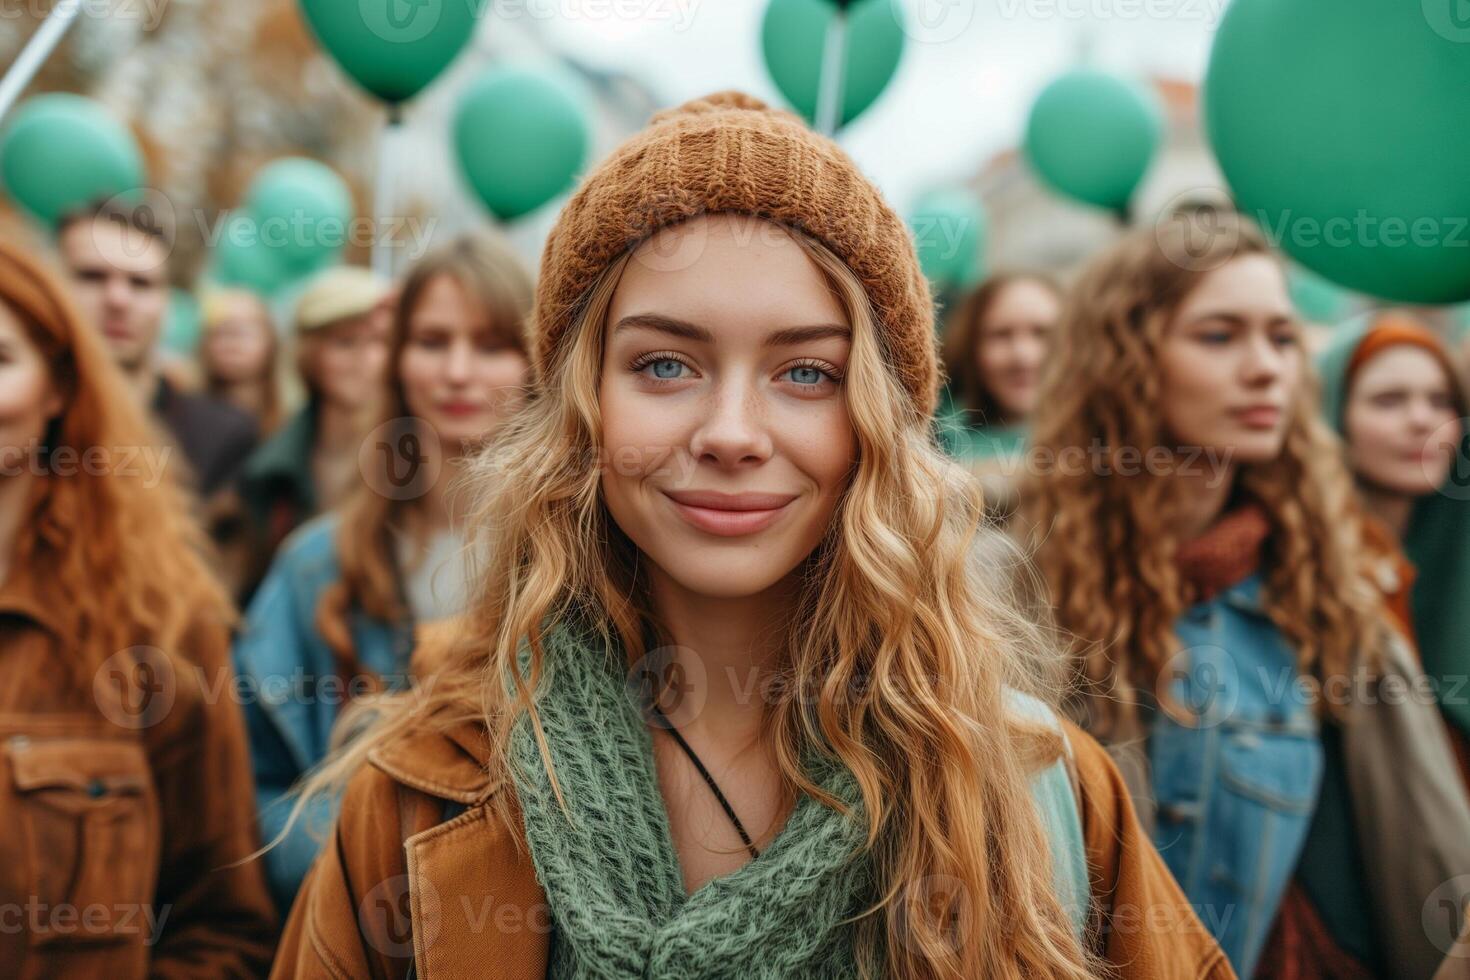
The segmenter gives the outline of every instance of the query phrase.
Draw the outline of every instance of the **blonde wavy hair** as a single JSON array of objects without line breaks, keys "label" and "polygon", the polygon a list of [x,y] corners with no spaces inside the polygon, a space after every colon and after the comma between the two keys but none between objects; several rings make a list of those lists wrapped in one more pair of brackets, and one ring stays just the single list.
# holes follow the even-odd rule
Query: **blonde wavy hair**
[{"label": "blonde wavy hair", "polygon": [[[1032,535],[1035,561],[1048,586],[1059,627],[1071,636],[1084,725],[1106,740],[1140,735],[1139,703],[1153,696],[1167,660],[1180,649],[1173,626],[1189,600],[1175,560],[1180,541],[1170,531],[1185,491],[1168,473],[1148,472],[1126,477],[1053,467],[1031,478],[1022,490],[1023,516]],[[1239,257],[1271,254],[1259,231],[1237,214],[1178,214],[1129,234],[1087,268],[1068,297],[1031,431],[1036,458],[1056,459],[1061,451],[1100,444],[1117,473],[1117,453],[1170,445],[1161,420],[1159,350],[1168,325],[1188,295],[1211,270]],[[1263,565],[1268,613],[1297,651],[1299,670],[1322,677],[1347,674],[1381,627],[1380,597],[1370,582],[1359,517],[1334,434],[1319,417],[1314,379],[1304,376],[1296,395],[1282,452],[1271,462],[1238,466],[1235,491],[1263,507],[1270,525]],[[1200,236],[1204,221],[1215,222],[1210,235]]]},{"label": "blonde wavy hair", "polygon": [[[1002,710],[1006,686],[1054,701],[1062,665],[1050,636],[1024,612],[1003,576],[987,576],[982,563],[1009,552],[992,535],[977,543],[983,517],[981,494],[965,473],[944,458],[883,355],[879,327],[858,279],[829,249],[792,231],[844,305],[852,327],[848,407],[861,451],[824,542],[807,558],[796,622],[787,631],[784,668],[793,681],[765,705],[768,732],[787,788],[842,808],[807,777],[800,762],[802,747],[814,745],[842,760],[861,785],[879,897],[856,921],[858,958],[865,973],[902,978],[1080,978],[1098,975],[1055,895],[1047,836],[1032,801],[1029,779],[1062,750],[1056,734]],[[636,663],[655,621],[633,546],[613,522],[601,496],[599,380],[607,310],[631,253],[624,253],[589,290],[573,327],[526,406],[478,459],[469,480],[478,493],[471,555],[494,557],[476,564],[477,599],[429,682],[414,692],[379,700],[375,726],[312,777],[307,794],[338,785],[377,743],[425,725],[445,730],[475,718],[488,725],[493,769],[509,772],[508,741],[518,718],[528,715],[559,795],[533,699],[549,631],[559,622],[592,621]],[[511,803],[502,792],[493,807],[519,840]],[[528,644],[530,673],[521,675],[517,655]]]}]

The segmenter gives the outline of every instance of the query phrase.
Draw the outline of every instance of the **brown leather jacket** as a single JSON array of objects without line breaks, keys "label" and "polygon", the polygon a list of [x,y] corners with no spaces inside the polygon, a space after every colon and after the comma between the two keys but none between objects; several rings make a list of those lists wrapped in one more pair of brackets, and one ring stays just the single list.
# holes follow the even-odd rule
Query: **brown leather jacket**
[{"label": "brown leather jacket", "polygon": [[257,976],[267,969],[277,924],[258,861],[230,867],[256,848],[253,793],[242,715],[234,698],[226,626],[200,621],[180,646],[187,654],[161,651],[140,637],[139,646],[87,659],[65,643],[66,610],[45,603],[18,574],[0,589],[0,817],[8,831],[0,844],[0,973],[15,978],[211,978]]},{"label": "brown leather jacket", "polygon": [[[511,787],[486,773],[487,749],[482,725],[468,723],[443,735],[424,731],[378,747],[347,787],[335,836],[323,850],[295,902],[272,974],[273,978],[401,978],[413,960],[420,980],[494,975],[499,980],[540,980],[546,973],[552,919],[520,831],[495,821],[485,803]],[[1101,916],[1094,946],[1120,980],[1227,980],[1234,975],[1222,952],[1200,923],[1136,821],[1126,789],[1108,757],[1092,739],[1068,725],[1076,759],[1094,903]],[[445,800],[467,805],[468,810],[442,823]]]}]

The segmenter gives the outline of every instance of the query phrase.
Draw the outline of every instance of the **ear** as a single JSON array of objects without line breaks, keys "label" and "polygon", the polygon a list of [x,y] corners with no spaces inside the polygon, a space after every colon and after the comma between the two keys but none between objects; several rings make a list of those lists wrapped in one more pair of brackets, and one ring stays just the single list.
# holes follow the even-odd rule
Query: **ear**
[{"label": "ear", "polygon": [[48,421],[54,421],[62,415],[67,405],[67,396],[54,380],[48,380],[42,400],[43,411]]}]

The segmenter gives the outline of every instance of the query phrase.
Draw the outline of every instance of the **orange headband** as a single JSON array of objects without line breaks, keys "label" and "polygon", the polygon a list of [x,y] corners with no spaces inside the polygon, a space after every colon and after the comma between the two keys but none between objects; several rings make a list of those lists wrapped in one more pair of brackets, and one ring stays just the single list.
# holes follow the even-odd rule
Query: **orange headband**
[{"label": "orange headband", "polygon": [[1348,363],[1345,380],[1349,384],[1360,367],[1377,354],[1390,347],[1407,344],[1422,348],[1434,355],[1453,383],[1457,376],[1443,343],[1435,333],[1415,320],[1403,314],[1389,313],[1378,318],[1357,346]]}]

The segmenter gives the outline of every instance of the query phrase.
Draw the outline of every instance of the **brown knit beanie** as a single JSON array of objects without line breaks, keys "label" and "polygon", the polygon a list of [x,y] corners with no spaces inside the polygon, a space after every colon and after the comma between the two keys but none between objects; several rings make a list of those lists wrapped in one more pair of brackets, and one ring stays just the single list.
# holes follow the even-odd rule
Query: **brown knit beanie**
[{"label": "brown knit beanie", "polygon": [[938,386],[932,301],[907,227],[835,142],[812,132],[800,118],[737,91],[719,92],[655,115],[649,126],[625,142],[586,178],[560,214],[544,248],[533,319],[536,372],[545,379],[554,355],[597,277],[621,254],[664,228],[698,215],[729,212],[753,215],[796,229],[817,240],[842,259],[862,283],[873,308],[885,353],[922,416],[932,414]]}]

